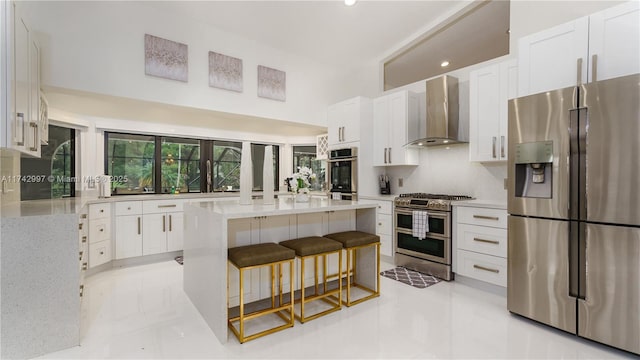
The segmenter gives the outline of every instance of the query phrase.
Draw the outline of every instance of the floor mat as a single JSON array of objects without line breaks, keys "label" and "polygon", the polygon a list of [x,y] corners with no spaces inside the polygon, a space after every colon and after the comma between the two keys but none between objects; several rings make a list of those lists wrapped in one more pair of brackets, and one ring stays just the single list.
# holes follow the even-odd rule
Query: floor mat
[{"label": "floor mat", "polygon": [[402,267],[396,267],[396,268],[389,270],[384,271],[380,273],[382,276],[405,283],[406,284],[419,288],[425,288],[438,283],[441,279]]}]

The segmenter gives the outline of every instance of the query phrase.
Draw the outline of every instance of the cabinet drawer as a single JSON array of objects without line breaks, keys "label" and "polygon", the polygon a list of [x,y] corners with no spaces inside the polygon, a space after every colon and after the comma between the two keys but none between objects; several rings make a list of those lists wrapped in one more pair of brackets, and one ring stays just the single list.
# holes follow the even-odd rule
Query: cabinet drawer
[{"label": "cabinet drawer", "polygon": [[487,282],[504,287],[507,287],[507,260],[504,258],[486,255],[464,250],[458,250],[458,258],[457,273],[461,275]]},{"label": "cabinet drawer", "polygon": [[173,199],[171,200],[157,200],[143,201],[143,213],[146,214],[154,213],[177,212],[182,212],[184,200],[177,200]]},{"label": "cabinet drawer", "polygon": [[111,260],[111,240],[106,240],[90,245],[89,250],[90,254],[89,255],[89,267],[92,268],[99,265],[103,264]]},{"label": "cabinet drawer", "polygon": [[500,257],[507,257],[507,230],[504,229],[482,226],[463,224],[457,224],[457,245],[459,249],[467,250]]},{"label": "cabinet drawer", "polygon": [[110,227],[111,219],[109,218],[105,218],[103,219],[91,220],[89,224],[89,243],[91,244],[99,242],[110,239],[111,235]]},{"label": "cabinet drawer", "polygon": [[378,214],[377,217],[377,226],[376,233],[379,235],[391,235],[392,233],[392,219],[391,215],[384,215]]},{"label": "cabinet drawer", "polygon": [[487,226],[507,229],[507,211],[502,209],[495,209],[471,207],[459,206],[457,214],[457,222],[474,225]]},{"label": "cabinet drawer", "polygon": [[109,203],[102,203],[98,204],[93,204],[89,205],[89,216],[90,220],[104,218],[109,218],[111,215],[111,204]]},{"label": "cabinet drawer", "polygon": [[130,215],[138,215],[142,213],[142,201],[127,201],[125,202],[119,202],[115,203],[115,216]]},{"label": "cabinet drawer", "polygon": [[377,213],[382,214],[392,214],[392,208],[393,206],[391,201],[378,201]]}]

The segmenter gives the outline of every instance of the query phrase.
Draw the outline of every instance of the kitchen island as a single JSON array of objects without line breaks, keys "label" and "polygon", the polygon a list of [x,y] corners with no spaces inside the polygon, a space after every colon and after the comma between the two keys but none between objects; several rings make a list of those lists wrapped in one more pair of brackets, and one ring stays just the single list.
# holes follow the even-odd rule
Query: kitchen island
[{"label": "kitchen island", "polygon": [[[228,333],[227,322],[228,306],[237,306],[238,297],[237,272],[230,272],[229,300],[227,300],[227,249],[231,247],[268,242],[278,242],[290,239],[309,236],[322,236],[332,232],[354,230],[375,233],[376,225],[376,205],[359,203],[355,201],[333,200],[322,197],[312,197],[308,203],[296,203],[293,197],[279,197],[274,204],[266,205],[260,200],[254,200],[251,205],[240,205],[238,200],[222,200],[185,204],[184,247],[184,290],[221,343],[226,343]],[[252,271],[244,289],[246,302],[257,301],[269,297],[270,276],[267,269],[257,269]],[[376,289],[376,264],[375,251],[371,249],[358,250],[357,283]],[[329,268],[338,266],[330,263]],[[288,283],[282,286],[287,289]],[[306,278],[312,274],[304,274]]]}]

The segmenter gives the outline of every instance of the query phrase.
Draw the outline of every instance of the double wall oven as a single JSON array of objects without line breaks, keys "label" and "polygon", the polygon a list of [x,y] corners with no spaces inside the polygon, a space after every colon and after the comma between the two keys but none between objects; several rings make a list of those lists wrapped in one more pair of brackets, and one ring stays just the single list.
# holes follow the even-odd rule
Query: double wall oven
[{"label": "double wall oven", "polygon": [[[451,201],[473,199],[468,196],[455,196],[414,193],[412,194],[403,194],[395,199],[395,231],[394,236],[396,252],[395,257],[396,264],[441,278],[445,280],[453,280],[453,275],[451,266],[452,250],[451,234],[452,230],[451,217]],[[415,211],[426,212],[427,218],[428,230],[421,238],[414,235],[414,221],[413,217]]]},{"label": "double wall oven", "polygon": [[329,195],[333,198],[339,198],[343,200],[357,200],[357,148],[346,148],[342,149],[330,150],[329,154],[328,165]]}]

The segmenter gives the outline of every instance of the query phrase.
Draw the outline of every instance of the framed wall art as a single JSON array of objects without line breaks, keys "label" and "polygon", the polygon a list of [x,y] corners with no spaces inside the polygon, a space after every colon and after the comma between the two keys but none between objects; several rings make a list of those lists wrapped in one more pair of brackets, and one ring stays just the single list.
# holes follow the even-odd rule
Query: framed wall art
[{"label": "framed wall art", "polygon": [[145,74],[158,77],[186,82],[188,81],[188,45],[147,34],[145,34]]},{"label": "framed wall art", "polygon": [[258,68],[258,83],[257,92],[259,97],[282,101],[286,101],[286,73],[282,71],[259,65]]},{"label": "framed wall art", "polygon": [[209,86],[222,89],[238,92],[243,92],[243,63],[242,59],[233,57],[210,51],[209,54]]}]

